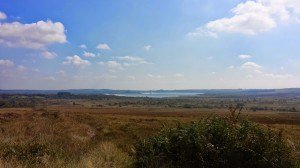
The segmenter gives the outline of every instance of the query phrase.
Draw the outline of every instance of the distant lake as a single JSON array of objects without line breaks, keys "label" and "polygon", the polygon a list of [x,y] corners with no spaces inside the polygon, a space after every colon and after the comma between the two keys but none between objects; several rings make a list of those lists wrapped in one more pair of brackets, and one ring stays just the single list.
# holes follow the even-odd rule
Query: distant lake
[{"label": "distant lake", "polygon": [[134,97],[143,97],[160,98],[175,97],[188,96],[195,96],[200,94],[204,94],[203,93],[191,92],[175,92],[177,91],[171,92],[157,92],[159,91],[152,92],[148,91],[150,92],[133,93],[117,94],[113,94],[117,96]]}]

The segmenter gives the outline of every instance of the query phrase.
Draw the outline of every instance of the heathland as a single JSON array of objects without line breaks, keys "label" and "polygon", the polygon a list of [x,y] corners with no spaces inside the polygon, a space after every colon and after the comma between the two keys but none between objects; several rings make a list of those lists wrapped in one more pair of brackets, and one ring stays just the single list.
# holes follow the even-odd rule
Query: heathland
[{"label": "heathland", "polygon": [[174,127],[181,123],[190,123],[194,121],[204,120],[214,116],[226,117],[228,113],[228,107],[238,105],[244,107],[239,117],[258,123],[262,128],[282,131],[283,135],[289,144],[293,147],[295,155],[300,156],[300,97],[296,95],[242,95],[218,94],[201,95],[185,97],[165,98],[127,97],[122,97],[97,94],[71,94],[63,92],[58,94],[0,94],[0,163],[2,167],[22,167],[26,166],[33,167],[130,167],[134,160],[135,149],[134,145],[140,140],[159,133],[163,127]]}]

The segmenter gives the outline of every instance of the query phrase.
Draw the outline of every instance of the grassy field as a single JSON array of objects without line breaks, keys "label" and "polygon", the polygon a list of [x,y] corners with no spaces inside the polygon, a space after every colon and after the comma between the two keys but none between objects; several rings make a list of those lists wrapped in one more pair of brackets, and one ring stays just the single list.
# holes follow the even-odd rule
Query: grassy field
[{"label": "grassy field", "polygon": [[[226,117],[228,113],[226,108],[221,109],[185,108],[159,108],[127,107],[106,107],[98,108],[73,105],[54,105],[41,108],[0,108],[0,130],[1,166],[12,167],[30,165],[30,167],[128,167],[132,161],[132,156],[135,152],[133,146],[138,140],[157,133],[164,125],[170,127],[175,126],[179,122],[188,123],[207,118],[214,115]],[[241,117],[257,122],[263,127],[279,130],[282,130],[289,141],[299,155],[300,147],[300,113],[277,112],[267,111],[253,112],[249,110],[243,110]]]}]

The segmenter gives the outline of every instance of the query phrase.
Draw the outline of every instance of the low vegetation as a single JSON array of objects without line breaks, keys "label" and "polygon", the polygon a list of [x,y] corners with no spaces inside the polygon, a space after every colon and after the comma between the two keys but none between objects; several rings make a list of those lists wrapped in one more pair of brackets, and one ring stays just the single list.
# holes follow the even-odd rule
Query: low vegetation
[{"label": "low vegetation", "polygon": [[237,123],[233,123],[232,120],[227,120],[223,118],[214,117],[211,119],[204,120],[186,126],[180,125],[176,128],[165,128],[157,135],[139,142],[136,146],[135,163],[135,167],[149,167],[153,168],[160,167],[235,167],[252,168],[279,167],[277,168],[287,167],[292,168],[297,166],[297,160],[293,153],[293,149],[282,136],[282,133],[264,129],[253,123],[245,120]]},{"label": "low vegetation", "polygon": [[[295,113],[253,112],[246,109],[241,117],[246,117],[252,122],[244,121],[238,121],[234,111],[229,118],[225,119],[228,114],[226,107],[221,109],[169,107],[155,106],[143,106],[139,104],[130,104],[125,107],[123,103],[133,99],[122,99],[104,98],[100,100],[52,98],[43,99],[41,95],[28,98],[23,96],[13,97],[9,96],[3,100],[14,101],[16,105],[20,102],[28,103],[31,99],[38,103],[29,108],[21,108],[17,106],[13,108],[0,108],[0,167],[64,167],[68,168],[87,167],[151,167],[151,165],[162,164],[162,166],[177,166],[183,164],[191,164],[198,160],[190,157],[190,161],[183,158],[197,152],[203,154],[208,158],[215,156],[217,160],[208,160],[205,164],[215,163],[220,165],[224,162],[231,162],[230,157],[240,157],[248,151],[239,150],[239,155],[235,156],[233,151],[240,149],[232,144],[227,146],[220,142],[234,142],[240,145],[241,149],[252,142],[246,136],[254,136],[254,141],[261,141],[261,143],[254,144],[250,149],[256,152],[256,148],[263,146],[262,151],[268,151],[267,148],[278,148],[276,155],[288,156],[279,158],[281,164],[289,164],[294,167],[294,154],[299,158],[300,144],[300,113]],[[167,143],[163,137],[174,138],[174,142],[165,148],[157,149],[154,145]],[[180,157],[179,162],[173,161],[172,157],[179,157],[175,155],[171,157],[167,152],[180,153]],[[203,146],[198,150],[188,145],[203,142]],[[223,149],[233,146],[232,150],[228,150],[226,158],[217,158],[227,150]],[[269,161],[273,151],[269,151],[269,155],[263,155]],[[249,128],[242,134],[238,134],[242,128]],[[255,159],[259,160],[259,156],[250,155],[252,160]],[[279,164],[271,158],[272,162],[263,163],[268,165],[270,163]],[[175,141],[177,135],[183,138],[181,143],[179,138]],[[237,136],[244,136],[245,140],[238,139]],[[269,135],[273,141],[268,145]],[[106,103],[117,104],[108,107]],[[94,107],[98,104],[102,104],[102,107]],[[160,157],[155,160],[157,152]],[[184,147],[187,151],[180,152]],[[282,134],[277,133],[282,128]],[[149,99],[149,102],[158,100]],[[161,101],[174,101],[163,99]],[[204,137],[198,135],[205,133]],[[146,166],[146,162],[152,162]],[[192,142],[198,138],[199,141]],[[178,146],[177,142],[183,145]],[[150,161],[152,156],[154,161]],[[265,162],[264,158],[261,163]],[[70,96],[64,94],[62,96]]]},{"label": "low vegetation", "polygon": [[37,108],[54,105],[67,106],[65,105],[74,106],[79,106],[97,108],[104,108],[113,107],[120,108],[129,107],[152,108],[170,108],[193,109],[226,109],[227,104],[242,104],[246,105],[247,109],[253,112],[265,111],[280,112],[299,112],[300,108],[300,97],[298,96],[263,95],[213,95],[201,95],[190,97],[157,98],[137,97],[124,97],[109,95],[94,94],[88,95],[84,95],[72,94],[68,92],[58,92],[58,94],[0,94],[0,108],[28,107]]}]

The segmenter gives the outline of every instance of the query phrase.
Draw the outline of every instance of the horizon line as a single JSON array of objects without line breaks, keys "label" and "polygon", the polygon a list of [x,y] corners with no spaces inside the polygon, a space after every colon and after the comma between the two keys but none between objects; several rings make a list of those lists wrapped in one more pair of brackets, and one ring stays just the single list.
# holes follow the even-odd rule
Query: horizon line
[{"label": "horizon line", "polygon": [[167,90],[275,90],[292,89],[300,89],[300,87],[291,87],[289,88],[225,88],[227,89],[223,88],[205,89],[171,89],[109,89],[105,88],[99,89],[90,89],[92,88],[78,89],[74,88],[70,89],[0,89],[0,91],[11,91],[24,90],[41,91],[49,91],[66,90],[118,90],[139,91],[150,91]]}]

